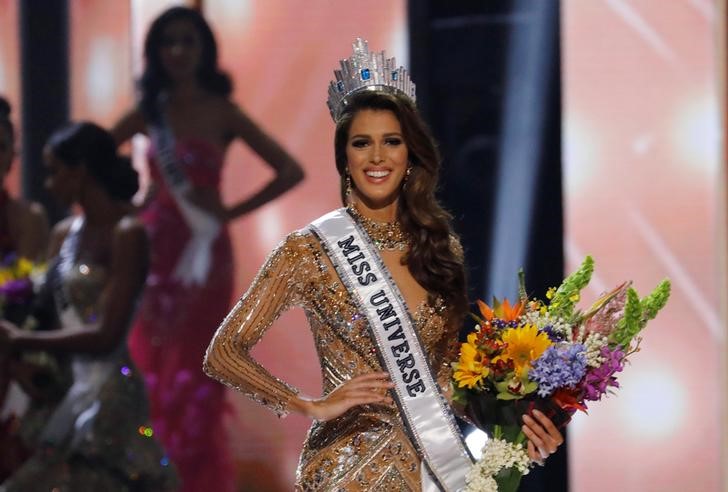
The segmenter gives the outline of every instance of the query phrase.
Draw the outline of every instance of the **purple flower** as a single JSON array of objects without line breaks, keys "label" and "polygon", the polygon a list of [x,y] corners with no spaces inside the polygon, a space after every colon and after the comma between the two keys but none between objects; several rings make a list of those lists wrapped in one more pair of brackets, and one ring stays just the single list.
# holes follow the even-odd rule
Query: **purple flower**
[{"label": "purple flower", "polygon": [[32,283],[29,279],[25,278],[23,279],[11,280],[1,285],[0,286],[0,296],[4,297],[7,302],[13,304],[25,304],[33,297],[33,287]]},{"label": "purple flower", "polygon": [[529,373],[530,379],[538,383],[538,395],[546,398],[559,388],[572,388],[584,377],[587,362],[585,352],[585,347],[581,344],[570,344],[566,345],[551,345],[534,364]]},{"label": "purple flower", "polygon": [[10,267],[16,264],[16,263],[18,259],[18,255],[14,252],[10,252],[12,253],[9,253],[4,257],[0,263],[0,266],[6,267]]},{"label": "purple flower", "polygon": [[624,353],[620,348],[610,349],[608,346],[601,349],[600,355],[606,359],[604,363],[597,368],[590,370],[586,375],[582,384],[584,392],[584,400],[598,401],[601,400],[602,395],[606,393],[609,387],[619,388],[619,384],[614,374],[622,370],[624,362]]},{"label": "purple flower", "polygon": [[555,331],[552,325],[546,325],[540,330],[546,333],[549,338],[552,342],[556,343],[564,341],[565,337],[562,333]]}]

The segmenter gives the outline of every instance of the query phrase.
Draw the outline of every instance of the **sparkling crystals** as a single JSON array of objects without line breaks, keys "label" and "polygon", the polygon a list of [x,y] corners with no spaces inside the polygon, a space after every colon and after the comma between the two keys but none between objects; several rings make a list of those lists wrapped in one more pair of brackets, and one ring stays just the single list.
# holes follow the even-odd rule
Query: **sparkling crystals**
[{"label": "sparkling crystals", "polygon": [[367,89],[372,89],[402,94],[415,101],[415,84],[411,81],[407,72],[402,66],[396,68],[396,62],[394,58],[385,58],[384,51],[371,53],[365,40],[358,38],[353,44],[353,53],[351,57],[340,61],[341,68],[334,71],[335,80],[330,82],[327,104],[334,120],[338,119],[347,102],[347,98],[359,91]]},{"label": "sparkling crystals", "polygon": [[399,222],[378,222],[361,215],[355,206],[350,206],[349,210],[354,218],[359,222],[379,250],[394,251],[405,251],[409,248],[411,241],[411,237],[402,230]]}]

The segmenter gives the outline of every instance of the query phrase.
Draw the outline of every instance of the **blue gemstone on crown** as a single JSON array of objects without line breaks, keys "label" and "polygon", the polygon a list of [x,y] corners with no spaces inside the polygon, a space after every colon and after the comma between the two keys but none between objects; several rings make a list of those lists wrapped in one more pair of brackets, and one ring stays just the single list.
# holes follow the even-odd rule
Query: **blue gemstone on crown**
[{"label": "blue gemstone on crown", "polygon": [[334,121],[338,120],[349,98],[358,91],[365,90],[369,88],[403,95],[413,102],[415,101],[415,87],[403,67],[396,68],[395,58],[386,58],[384,51],[374,53],[370,52],[366,41],[358,37],[353,44],[353,55],[348,58],[340,60],[340,69],[334,70],[335,79],[329,83],[327,105]]}]

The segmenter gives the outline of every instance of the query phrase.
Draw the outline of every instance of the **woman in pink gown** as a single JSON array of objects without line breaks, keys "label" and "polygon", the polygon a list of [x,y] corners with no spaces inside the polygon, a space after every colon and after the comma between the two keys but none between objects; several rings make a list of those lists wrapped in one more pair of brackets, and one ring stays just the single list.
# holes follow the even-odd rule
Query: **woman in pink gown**
[{"label": "woman in pink gown", "polygon": [[[204,376],[201,366],[206,346],[220,319],[228,310],[232,292],[234,270],[232,249],[226,223],[267,203],[297,184],[304,177],[300,166],[229,99],[231,84],[229,78],[217,68],[217,49],[211,29],[197,10],[175,7],[166,11],[152,23],[145,42],[145,71],[140,82],[141,100],[139,106],[122,118],[112,131],[119,145],[138,132],[151,136],[149,160],[153,189],[141,215],[151,239],[151,270],[137,320],[131,335],[130,346],[134,359],[145,375],[150,397],[154,430],[180,472],[184,491],[233,491],[234,485],[232,462],[223,425],[226,406],[224,388]],[[226,149],[235,138],[240,138],[275,170],[275,177],[254,195],[230,208],[221,202],[219,185]],[[204,254],[188,256],[187,248],[205,234],[211,239]],[[204,215],[201,230],[190,217],[201,211]],[[196,263],[201,255],[209,260],[203,267]]]}]

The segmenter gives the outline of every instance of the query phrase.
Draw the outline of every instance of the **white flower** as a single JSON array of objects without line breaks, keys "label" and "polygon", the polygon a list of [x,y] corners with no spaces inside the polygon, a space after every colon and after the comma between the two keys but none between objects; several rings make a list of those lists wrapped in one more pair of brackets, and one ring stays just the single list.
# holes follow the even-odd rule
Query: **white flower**
[{"label": "white flower", "polygon": [[547,312],[543,313],[536,311],[531,311],[522,316],[522,320],[528,323],[536,326],[539,330],[543,330],[547,326],[551,326],[551,332],[562,336],[566,339],[570,339],[572,334],[573,326],[560,318],[556,317]]},{"label": "white flower", "polygon": [[497,484],[494,478],[502,469],[516,468],[523,476],[528,473],[531,462],[524,445],[511,443],[501,439],[489,439],[483,447],[482,457],[470,469],[466,477],[467,486],[464,492],[497,492]]},{"label": "white flower", "polygon": [[608,344],[608,339],[606,336],[596,332],[592,332],[586,335],[586,331],[584,326],[581,326],[576,337],[576,341],[583,344],[585,348],[585,354],[587,362],[587,366],[596,368],[601,366],[606,360],[601,354],[601,349]]}]

